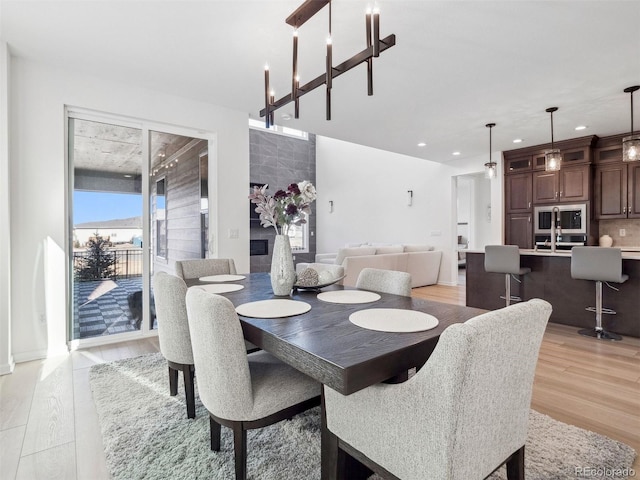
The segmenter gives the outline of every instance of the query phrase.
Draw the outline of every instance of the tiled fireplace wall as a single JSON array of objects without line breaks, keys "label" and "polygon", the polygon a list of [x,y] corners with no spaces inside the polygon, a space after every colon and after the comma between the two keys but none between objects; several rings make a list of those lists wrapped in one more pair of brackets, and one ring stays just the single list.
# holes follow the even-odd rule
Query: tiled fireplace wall
[{"label": "tiled fireplace wall", "polygon": [[[304,140],[250,128],[250,182],[254,183],[269,184],[268,194],[272,194],[279,189],[284,189],[291,183],[306,180],[316,183],[316,142],[315,135],[309,133],[309,140]],[[275,231],[272,227],[264,228],[258,223],[252,223],[250,229],[250,240],[261,239],[268,239],[268,255],[255,255],[250,257],[250,266],[251,272],[269,272],[271,263],[271,257],[275,235]],[[315,202],[311,205],[312,213],[310,220],[309,253],[294,253],[294,263],[314,261],[316,250],[316,238],[315,233],[316,221],[314,213],[316,206]]]}]

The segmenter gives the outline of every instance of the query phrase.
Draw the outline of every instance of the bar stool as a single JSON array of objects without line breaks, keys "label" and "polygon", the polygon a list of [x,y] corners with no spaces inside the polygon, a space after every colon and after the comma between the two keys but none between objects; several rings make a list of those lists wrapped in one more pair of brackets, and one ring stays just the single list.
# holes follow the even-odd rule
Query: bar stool
[{"label": "bar stool", "polygon": [[505,274],[505,296],[499,298],[504,298],[508,307],[512,301],[518,302],[523,300],[519,297],[515,296],[511,296],[511,276],[521,284],[521,280],[517,277],[531,272],[531,268],[522,268],[520,265],[520,258],[519,247],[515,245],[487,245],[485,248],[485,271],[493,273],[501,273]]},{"label": "bar stool", "polygon": [[607,282],[623,283],[630,277],[622,273],[622,260],[621,249],[617,248],[597,247],[577,246],[572,248],[571,261],[571,275],[572,279],[578,279],[595,281],[596,289],[596,307],[586,307],[586,310],[596,313],[596,323],[595,328],[579,330],[579,334],[607,340],[623,340],[620,335],[605,330],[602,326],[602,314],[617,314],[614,310],[602,307],[602,282],[606,283],[608,287],[618,291],[618,289],[612,286]]}]

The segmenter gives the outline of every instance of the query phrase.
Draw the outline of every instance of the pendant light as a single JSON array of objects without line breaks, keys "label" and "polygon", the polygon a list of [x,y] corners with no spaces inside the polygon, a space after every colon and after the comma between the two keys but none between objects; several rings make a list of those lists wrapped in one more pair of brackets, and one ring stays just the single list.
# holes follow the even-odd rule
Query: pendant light
[{"label": "pendant light", "polygon": [[640,87],[640,86],[634,86],[623,89],[625,93],[630,93],[631,111],[631,132],[629,136],[623,138],[623,156],[622,161],[627,162],[640,161],[640,134],[634,134],[633,125],[633,92],[637,91]]},{"label": "pendant light", "polygon": [[546,112],[550,113],[551,121],[551,149],[545,151],[545,171],[559,171],[561,167],[562,159],[562,155],[559,149],[554,148],[553,121],[553,112],[557,111],[559,107],[551,107],[546,109]]},{"label": "pendant light", "polygon": [[497,174],[497,163],[492,161],[492,128],[497,124],[493,123],[489,123],[485,125],[489,129],[490,135],[489,133],[490,138],[489,147],[489,162],[484,164],[485,170],[485,178],[490,179],[496,178]]}]

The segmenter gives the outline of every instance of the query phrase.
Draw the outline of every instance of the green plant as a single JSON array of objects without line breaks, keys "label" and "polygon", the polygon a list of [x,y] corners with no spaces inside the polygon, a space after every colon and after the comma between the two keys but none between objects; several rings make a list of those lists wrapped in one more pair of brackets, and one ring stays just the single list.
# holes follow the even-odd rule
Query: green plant
[{"label": "green plant", "polygon": [[111,278],[115,276],[115,266],[116,262],[115,253],[107,250],[109,243],[109,239],[101,237],[97,232],[88,240],[86,254],[77,263],[74,269],[76,278],[83,281]]}]

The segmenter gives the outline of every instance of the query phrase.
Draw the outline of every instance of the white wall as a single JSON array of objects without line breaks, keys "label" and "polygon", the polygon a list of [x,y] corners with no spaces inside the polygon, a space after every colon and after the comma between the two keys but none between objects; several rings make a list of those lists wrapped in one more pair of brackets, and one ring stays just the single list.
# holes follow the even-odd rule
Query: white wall
[{"label": "white wall", "polygon": [[500,239],[493,238],[492,225],[497,214],[499,221],[502,216],[502,212],[498,211],[494,211],[491,205],[491,194],[492,188],[496,182],[502,183],[501,180],[487,180],[482,173],[472,177],[474,184],[474,197],[472,203],[474,210],[474,243],[469,247],[475,249],[483,249],[485,245],[496,243],[501,243]]},{"label": "white wall", "polygon": [[[42,244],[48,236],[55,245],[68,248],[67,218],[66,211],[65,124],[64,106],[72,106],[195,129],[216,136],[216,145],[210,159],[211,168],[210,195],[224,199],[224,208],[211,201],[212,221],[211,230],[218,256],[234,257],[239,271],[249,271],[248,247],[249,226],[246,220],[247,185],[249,181],[249,145],[246,113],[174,96],[85,76],[12,57],[11,61],[10,162],[11,195],[10,199],[11,241],[11,285],[12,347],[15,360],[20,361],[41,357],[57,347],[48,345],[47,331],[67,328],[64,308],[48,312],[46,306]],[[231,240],[224,233],[237,228],[240,238]],[[65,285],[65,271],[55,273],[56,281]],[[5,285],[0,295],[8,293]],[[4,228],[4,214],[0,213]],[[0,316],[0,327],[5,321]],[[0,258],[5,248],[3,243]]]},{"label": "white wall", "polygon": [[9,127],[10,55],[8,45],[4,42],[0,42],[0,375],[11,372],[14,366],[11,348],[11,284],[10,280],[11,270],[10,214],[10,192],[9,143]]},{"label": "white wall", "polygon": [[[490,180],[490,191],[488,194],[485,186],[481,186],[484,182],[476,182],[474,188],[474,203],[487,200],[487,194],[491,206],[491,221],[483,226],[482,238],[478,238],[476,243],[493,244],[501,244],[503,240],[504,224],[503,214],[504,210],[503,175],[503,165],[502,152],[492,152],[492,159],[498,164],[496,178]],[[454,175],[484,175],[483,169],[485,163],[489,161],[488,153],[486,156],[475,157],[452,162],[449,164],[455,171]],[[486,218],[486,204],[485,211],[481,216],[479,211],[476,211],[476,223],[481,217]]]},{"label": "white wall", "polygon": [[[318,136],[316,148],[317,218],[317,253],[334,252],[347,243],[364,242],[413,243],[430,244],[443,251],[442,266],[451,263],[452,247],[451,177],[455,171],[451,168],[441,164],[324,137]],[[450,269],[445,269],[441,267],[439,283],[452,284],[454,278]],[[407,190],[413,190],[413,206],[407,206]],[[329,213],[329,201],[334,201],[333,213]]]}]

